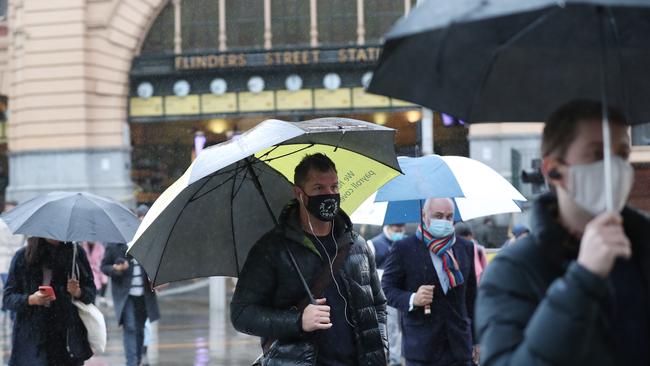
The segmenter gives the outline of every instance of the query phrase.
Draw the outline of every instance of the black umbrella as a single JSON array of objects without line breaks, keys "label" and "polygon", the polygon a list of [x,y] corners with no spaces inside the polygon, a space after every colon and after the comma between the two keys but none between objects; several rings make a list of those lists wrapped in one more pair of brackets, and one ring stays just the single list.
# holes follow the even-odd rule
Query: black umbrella
[{"label": "black umbrella", "polygon": [[[543,121],[558,106],[576,98],[601,100],[603,105],[603,131],[605,151],[610,151],[609,126],[606,105],[621,108],[630,123],[650,122],[650,104],[646,101],[650,94],[650,3],[646,0],[448,0],[424,1],[409,16],[399,21],[386,37],[384,49],[369,88],[370,92],[410,101],[470,122]],[[607,207],[611,209],[611,154],[605,153],[605,181],[608,194]]]},{"label": "black umbrella", "polygon": [[650,2],[646,0],[525,0],[437,0],[424,2],[396,24],[387,35],[383,51],[369,87],[370,92],[410,101],[470,122],[543,121],[557,106],[576,98],[601,100],[605,94],[608,103],[623,110],[631,123],[650,122],[650,71]]}]

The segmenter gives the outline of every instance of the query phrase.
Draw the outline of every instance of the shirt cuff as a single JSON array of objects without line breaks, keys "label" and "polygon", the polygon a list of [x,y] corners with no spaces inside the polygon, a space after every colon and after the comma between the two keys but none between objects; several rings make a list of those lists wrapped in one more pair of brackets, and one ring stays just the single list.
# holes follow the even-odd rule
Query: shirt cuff
[{"label": "shirt cuff", "polygon": [[409,300],[409,312],[414,310],[414,299],[416,294],[414,293],[412,293]]}]

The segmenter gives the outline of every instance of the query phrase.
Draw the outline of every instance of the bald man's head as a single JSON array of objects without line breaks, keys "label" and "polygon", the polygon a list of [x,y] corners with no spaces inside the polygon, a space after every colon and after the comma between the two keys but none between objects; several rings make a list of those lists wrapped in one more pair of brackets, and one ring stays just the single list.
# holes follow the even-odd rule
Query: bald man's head
[{"label": "bald man's head", "polygon": [[423,222],[428,225],[431,219],[438,219],[445,220],[453,222],[454,214],[454,205],[453,201],[449,198],[430,198],[426,200],[422,210]]}]

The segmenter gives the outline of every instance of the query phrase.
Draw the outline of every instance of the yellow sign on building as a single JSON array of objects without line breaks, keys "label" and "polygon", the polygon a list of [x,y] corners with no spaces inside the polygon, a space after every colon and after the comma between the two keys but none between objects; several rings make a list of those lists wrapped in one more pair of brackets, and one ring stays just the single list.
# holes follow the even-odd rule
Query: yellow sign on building
[{"label": "yellow sign on building", "polygon": [[391,98],[391,105],[394,107],[412,107],[417,106],[416,104],[409,102],[393,98],[392,100]]},{"label": "yellow sign on building", "polygon": [[384,107],[390,107],[390,99],[387,97],[368,93],[361,87],[353,88],[353,105],[355,108]]},{"label": "yellow sign on building", "polygon": [[227,93],[222,95],[206,94],[201,94],[201,109],[202,113],[232,113],[237,112],[237,93]]},{"label": "yellow sign on building", "polygon": [[351,99],[351,92],[349,88],[342,88],[336,90],[320,89],[316,89],[314,98],[315,100],[315,107],[318,109],[334,109],[349,108],[352,106]]},{"label": "yellow sign on building", "polygon": [[290,91],[282,90],[276,92],[277,108],[279,110],[296,110],[313,109],[313,104],[312,91],[308,90]]},{"label": "yellow sign on building", "polygon": [[272,91],[265,91],[258,93],[246,92],[242,92],[238,94],[239,100],[239,110],[243,112],[267,111],[275,109],[274,92]]},{"label": "yellow sign on building", "polygon": [[147,99],[141,98],[136,97],[130,98],[130,115],[136,117],[159,116],[163,115],[163,104],[162,97],[152,97]]},{"label": "yellow sign on building", "polygon": [[197,114],[200,112],[199,95],[189,95],[184,97],[170,96],[165,96],[165,115],[184,115]]}]

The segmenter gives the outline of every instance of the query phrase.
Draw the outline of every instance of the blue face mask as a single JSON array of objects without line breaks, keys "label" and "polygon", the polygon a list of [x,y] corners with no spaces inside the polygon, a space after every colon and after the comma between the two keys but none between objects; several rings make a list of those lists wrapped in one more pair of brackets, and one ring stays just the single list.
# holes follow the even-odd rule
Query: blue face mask
[{"label": "blue face mask", "polygon": [[402,239],[406,236],[404,232],[394,232],[390,234],[390,240],[394,242]]},{"label": "blue face mask", "polygon": [[439,219],[431,219],[426,229],[433,237],[438,238],[442,238],[451,235],[454,231],[453,223],[451,221]]}]

